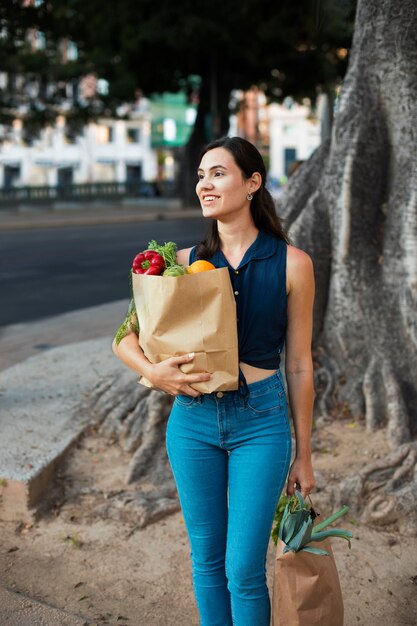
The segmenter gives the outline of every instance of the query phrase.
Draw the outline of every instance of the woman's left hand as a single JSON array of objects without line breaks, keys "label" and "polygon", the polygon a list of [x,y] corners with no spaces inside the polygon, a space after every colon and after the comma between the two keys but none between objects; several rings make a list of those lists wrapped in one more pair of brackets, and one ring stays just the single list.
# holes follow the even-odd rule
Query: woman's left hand
[{"label": "woman's left hand", "polygon": [[299,459],[296,457],[291,466],[288,479],[286,492],[288,496],[294,495],[296,487],[301,493],[304,498],[311,493],[315,486],[314,472],[312,466],[311,458]]}]

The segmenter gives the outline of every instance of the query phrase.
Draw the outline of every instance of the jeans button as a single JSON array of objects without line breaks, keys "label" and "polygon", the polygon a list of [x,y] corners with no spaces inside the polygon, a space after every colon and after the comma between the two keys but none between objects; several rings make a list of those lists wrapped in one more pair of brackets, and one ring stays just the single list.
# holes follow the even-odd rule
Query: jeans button
[{"label": "jeans button", "polygon": [[222,398],[224,395],[224,393],[220,391],[216,393],[216,397],[218,398]]}]

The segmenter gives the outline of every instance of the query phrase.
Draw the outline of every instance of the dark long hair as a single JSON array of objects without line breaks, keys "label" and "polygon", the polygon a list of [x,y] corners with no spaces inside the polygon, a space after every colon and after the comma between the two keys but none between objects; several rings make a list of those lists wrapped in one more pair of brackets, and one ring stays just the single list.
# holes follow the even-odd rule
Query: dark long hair
[{"label": "dark long hair", "polygon": [[[251,214],[255,225],[258,229],[270,232],[278,238],[290,243],[281,221],[276,212],[275,204],[270,193],[265,187],[266,179],[266,169],[261,155],[255,146],[245,139],[238,137],[224,137],[213,141],[206,146],[200,156],[200,161],[207,152],[216,148],[223,148],[231,153],[245,180],[249,179],[256,171],[261,175],[262,181],[260,188],[254,193],[250,205]],[[218,230],[217,221],[213,220],[209,231],[205,239],[197,246],[196,259],[210,259],[220,247],[220,240]]]}]

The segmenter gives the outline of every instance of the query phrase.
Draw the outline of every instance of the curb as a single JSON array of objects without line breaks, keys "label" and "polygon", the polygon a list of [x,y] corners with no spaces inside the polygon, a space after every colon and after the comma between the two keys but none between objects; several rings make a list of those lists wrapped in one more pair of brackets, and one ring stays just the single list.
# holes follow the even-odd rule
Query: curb
[{"label": "curb", "polygon": [[58,228],[72,226],[83,226],[115,224],[141,222],[144,221],[156,221],[170,219],[180,219],[197,218],[201,217],[201,209],[188,209],[174,210],[170,209],[165,211],[121,214],[114,213],[98,215],[60,215],[48,216],[43,214],[34,216],[28,219],[26,215],[20,218],[7,220],[7,216],[0,216],[0,231],[27,229]]},{"label": "curb", "polygon": [[35,599],[21,592],[5,587],[0,587],[0,623],[5,626],[69,626],[92,626],[98,623],[93,620],[69,612],[52,606],[43,601]]},{"label": "curb", "polygon": [[99,381],[123,374],[123,369],[110,350],[111,337],[103,337],[52,348],[0,372],[0,390],[2,407],[0,418],[3,444],[0,448],[0,520],[6,522],[22,520],[33,524],[49,508],[59,484],[55,482],[58,467],[92,421],[88,408],[84,406],[84,394],[89,393]]}]

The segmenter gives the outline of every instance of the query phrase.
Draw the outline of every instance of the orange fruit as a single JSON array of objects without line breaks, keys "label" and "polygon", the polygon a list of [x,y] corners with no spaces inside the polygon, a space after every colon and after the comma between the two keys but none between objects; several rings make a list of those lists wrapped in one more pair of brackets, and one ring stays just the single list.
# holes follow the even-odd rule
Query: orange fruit
[{"label": "orange fruit", "polygon": [[211,263],[205,260],[197,260],[187,267],[188,273],[192,274],[210,270],[216,269],[214,265]]}]

